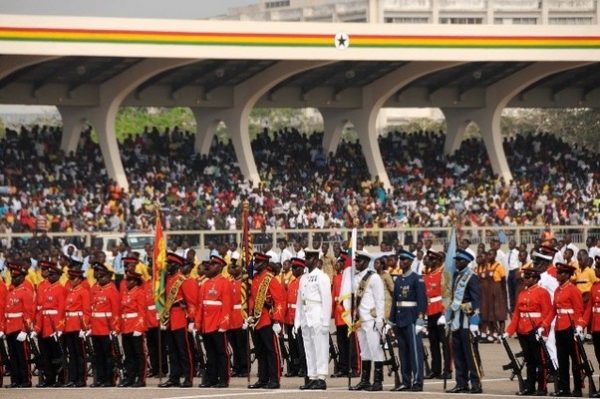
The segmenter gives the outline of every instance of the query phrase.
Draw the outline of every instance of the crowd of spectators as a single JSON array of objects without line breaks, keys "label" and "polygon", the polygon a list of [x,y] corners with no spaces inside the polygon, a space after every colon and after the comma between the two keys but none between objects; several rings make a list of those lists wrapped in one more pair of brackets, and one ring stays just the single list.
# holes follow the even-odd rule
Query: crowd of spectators
[{"label": "crowd of spectators", "polygon": [[523,135],[505,140],[504,147],[514,179],[510,184],[493,175],[483,141],[476,139],[465,140],[453,156],[443,156],[444,134],[436,132],[392,132],[380,138],[380,150],[394,190],[386,190],[377,178],[371,180],[359,142],[342,141],[335,154],[326,154],[321,147],[323,133],[304,134],[294,129],[260,133],[251,144],[262,183],[256,188],[242,177],[231,143],[215,140],[208,156],[194,154],[194,134],[175,128],[164,133],[150,128],[120,143],[121,158],[130,186],[128,193],[108,177],[99,146],[89,130],[83,131],[75,154],[65,154],[60,151],[61,128],[37,126],[16,131],[8,129],[0,144],[0,233],[42,230],[53,231],[128,231],[153,229],[157,206],[161,209],[168,230],[232,230],[241,228],[241,204],[246,197],[250,202],[251,227],[255,229],[366,227],[445,227],[459,220],[464,225],[482,226],[561,225],[600,224],[600,162],[597,154],[566,143],[549,134]]}]

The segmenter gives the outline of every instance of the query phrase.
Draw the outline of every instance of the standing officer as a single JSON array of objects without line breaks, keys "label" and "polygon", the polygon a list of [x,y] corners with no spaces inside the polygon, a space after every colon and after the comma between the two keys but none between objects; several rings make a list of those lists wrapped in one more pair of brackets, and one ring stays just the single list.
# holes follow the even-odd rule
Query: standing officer
[{"label": "standing officer", "polygon": [[[423,278],[425,285],[428,304],[427,305],[427,327],[431,353],[431,374],[423,377],[427,379],[444,377],[447,379],[451,378],[451,364],[450,353],[445,332],[445,326],[446,322],[444,312],[444,307],[442,299],[442,288],[443,268],[441,267],[444,260],[444,254],[435,251],[429,250],[426,255],[424,260],[425,266],[425,272]],[[443,371],[442,368],[442,354],[443,356]]]},{"label": "standing officer", "polygon": [[11,279],[11,285],[8,290],[6,298],[5,317],[5,325],[4,325],[11,365],[11,384],[6,386],[7,388],[26,387],[31,387],[31,372],[28,360],[28,352],[26,340],[28,332],[31,328],[34,315],[34,309],[33,292],[24,283],[27,270],[22,263],[16,262],[15,263],[9,262],[8,267],[10,271]]},{"label": "standing officer", "polygon": [[398,341],[398,349],[401,361],[402,385],[393,388],[392,391],[423,391],[423,351],[421,338],[419,333],[425,328],[424,317],[427,307],[427,300],[422,276],[412,271],[411,265],[415,259],[415,254],[402,249],[399,253],[400,267],[403,273],[395,279],[390,320],[395,325],[394,332]]},{"label": "standing officer", "polygon": [[577,397],[581,397],[583,384],[581,371],[575,366],[579,363],[576,345],[574,338],[575,333],[583,338],[583,327],[585,323],[583,319],[583,301],[581,293],[577,288],[570,280],[576,269],[575,267],[564,263],[556,263],[557,278],[559,285],[554,294],[555,334],[558,363],[559,385],[559,391],[553,396],[571,396],[570,385],[569,356],[572,362],[574,387],[572,396]]},{"label": "standing officer", "polygon": [[144,333],[146,329],[146,296],[142,287],[143,281],[143,275],[132,270],[126,270],[125,275],[126,290],[122,292],[121,309],[122,329],[121,327],[123,350],[125,357],[125,363],[124,361],[126,379],[120,382],[119,387],[144,387],[146,375],[146,357]]},{"label": "standing officer", "polygon": [[[360,251],[355,255],[355,263],[356,273],[352,278],[353,285],[352,290],[355,294],[355,302],[353,306],[356,312],[356,317],[353,329],[357,331],[362,362],[362,371],[360,383],[351,387],[350,390],[382,391],[384,355],[383,349],[380,343],[384,325],[384,288],[382,280],[376,272],[367,269],[371,259],[368,253]],[[374,383],[370,384],[371,362],[374,362]]]},{"label": "standing officer", "polygon": [[[518,395],[528,395],[545,396],[547,392],[546,381],[546,363],[550,359],[544,359],[538,338],[547,331],[554,315],[551,299],[548,292],[537,284],[540,277],[540,272],[531,267],[520,270],[525,287],[518,295],[513,311],[512,319],[504,334],[505,338],[517,333],[527,367],[527,377],[524,390],[516,393]],[[537,379],[538,390],[535,389]]]},{"label": "standing officer", "polygon": [[296,313],[294,323],[294,329],[302,328],[302,334],[305,351],[307,367],[307,375],[310,381],[299,389],[325,390],[327,387],[325,379],[328,374],[329,354],[329,331],[332,307],[331,284],[329,277],[317,267],[319,262],[318,256],[320,252],[306,249],[305,255],[308,272],[301,277],[296,307]]},{"label": "standing officer", "polygon": [[281,323],[283,323],[286,308],[285,293],[282,286],[274,277],[272,273],[267,267],[270,257],[262,253],[254,253],[254,269],[256,274],[252,280],[251,295],[249,301],[249,317],[247,324],[253,328],[253,341],[255,345],[256,356],[258,361],[258,381],[248,386],[249,389],[263,388],[268,389],[278,389],[281,369],[276,336],[281,332]]},{"label": "standing officer", "polygon": [[64,321],[65,302],[67,293],[66,289],[59,281],[63,271],[58,265],[54,264],[48,271],[48,279],[49,285],[40,294],[38,302],[41,306],[36,314],[35,333],[40,336],[39,342],[41,358],[43,366],[44,378],[43,386],[47,387],[52,386],[59,387],[65,383],[65,375],[68,371],[62,367],[66,362],[63,343]]},{"label": "standing officer", "polygon": [[[166,336],[169,355],[169,379],[158,386],[162,388],[171,387],[192,387],[194,370],[193,347],[187,330],[193,326],[197,301],[197,282],[192,279],[188,279],[180,272],[180,268],[185,266],[186,260],[182,257],[173,253],[167,253],[167,262],[166,302],[160,322],[167,327]],[[180,383],[180,377],[184,377],[184,381]]]},{"label": "standing officer", "polygon": [[233,360],[232,377],[247,377],[248,368],[247,361],[247,337],[246,332],[242,329],[244,321],[242,311],[242,300],[241,295],[243,280],[242,265],[237,263],[232,255],[232,262],[228,267],[230,279],[232,287],[232,304],[233,308],[229,322],[229,328],[226,334],[232,349]]},{"label": "standing officer", "polygon": [[304,274],[304,270],[306,266],[304,259],[297,258],[293,258],[287,261],[291,266],[293,276],[290,280],[287,286],[287,310],[285,318],[285,329],[288,337],[289,349],[289,356],[292,361],[291,368],[286,375],[286,377],[299,376],[306,376],[306,361],[304,352],[303,342],[299,342],[302,338],[302,330],[294,331],[294,324],[296,313],[300,277]]},{"label": "standing officer", "polygon": [[95,387],[111,387],[115,386],[116,378],[113,367],[113,363],[111,341],[111,334],[115,340],[120,326],[120,296],[115,284],[112,283],[113,272],[109,270],[105,264],[97,262],[93,264],[94,272],[94,277],[97,282],[91,289],[91,329],[92,343],[94,348],[96,372],[96,381],[89,386]]},{"label": "standing officer", "polygon": [[90,289],[83,286],[83,270],[70,269],[68,272],[69,280],[69,284],[67,284],[67,294],[65,302],[65,330],[64,337],[65,347],[68,357],[68,381],[65,387],[82,387],[86,386],[87,372],[87,365],[85,360],[84,345],[83,340],[89,328],[91,313],[91,308]]},{"label": "standing officer", "polygon": [[227,266],[226,261],[219,256],[213,255],[206,271],[207,280],[199,290],[198,307],[196,314],[195,327],[202,335],[207,357],[207,379],[198,386],[202,388],[208,387],[225,388],[229,386],[229,356],[226,335],[230,322],[230,316],[233,310],[232,299],[232,282],[222,274],[222,269]]},{"label": "standing officer", "polygon": [[[452,393],[482,393],[480,363],[475,347],[474,337],[479,331],[479,316],[480,296],[478,276],[467,266],[475,259],[467,250],[458,249],[455,258],[457,271],[453,277],[453,281],[451,302],[446,312],[446,319],[450,325],[452,336],[452,351],[456,372],[456,386],[445,392]],[[469,390],[469,379],[472,387]]]}]

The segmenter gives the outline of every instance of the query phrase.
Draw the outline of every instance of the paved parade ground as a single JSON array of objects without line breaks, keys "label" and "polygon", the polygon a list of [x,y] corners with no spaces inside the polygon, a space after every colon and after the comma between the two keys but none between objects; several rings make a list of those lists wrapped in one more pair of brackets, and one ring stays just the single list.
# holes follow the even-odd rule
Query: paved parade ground
[{"label": "paved parade ground", "polygon": [[[242,399],[260,396],[267,398],[279,398],[285,395],[290,399],[313,398],[325,398],[354,399],[371,397],[380,398],[388,398],[406,396],[430,398],[447,397],[463,397],[472,395],[459,395],[443,393],[443,380],[426,380],[423,392],[413,393],[389,392],[393,385],[393,377],[388,377],[386,368],[384,392],[351,392],[347,390],[347,379],[328,379],[328,391],[302,391],[297,388],[304,382],[302,378],[282,378],[282,388],[278,390],[248,390],[246,378],[232,378],[229,388],[220,389],[200,388],[157,388],[158,379],[152,378],[148,380],[148,386],[144,388],[54,388],[6,389],[0,390],[0,398],[13,399],[29,399],[37,397],[47,399],[148,399],[152,398],[171,399],[232,398]],[[483,394],[471,396],[495,398],[514,395],[517,390],[517,382],[508,380],[509,372],[501,369],[508,361],[501,344],[486,344],[479,347],[483,361],[485,375],[483,379]],[[520,351],[518,343],[514,338],[508,341],[515,352]],[[586,351],[593,360],[593,349],[591,345],[585,345]],[[448,388],[454,387],[454,381],[448,380]],[[194,382],[196,387],[201,381],[197,377]],[[353,378],[352,383],[357,384],[360,378]],[[548,391],[554,391],[551,384]],[[586,388],[583,396],[588,396]],[[34,384],[38,381],[34,376]],[[595,359],[593,363],[597,369]],[[253,375],[252,382],[256,380]]]}]

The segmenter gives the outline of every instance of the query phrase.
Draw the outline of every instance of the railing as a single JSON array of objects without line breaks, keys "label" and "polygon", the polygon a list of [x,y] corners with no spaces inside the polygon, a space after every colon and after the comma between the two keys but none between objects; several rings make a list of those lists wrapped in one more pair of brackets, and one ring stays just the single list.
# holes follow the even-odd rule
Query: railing
[{"label": "railing", "polygon": [[539,10],[541,4],[539,0],[493,0],[493,9],[501,11],[508,10],[515,10],[524,11]]},{"label": "railing", "polygon": [[[435,248],[441,248],[448,239],[451,228],[431,228],[409,227],[400,229],[382,228],[358,229],[358,237],[363,239],[367,247],[377,247],[384,241],[391,243],[397,242],[403,245],[407,245],[425,239],[431,239]],[[328,230],[309,229],[250,231],[254,250],[260,250],[268,243],[276,244],[278,239],[285,238],[288,242],[301,241],[304,246],[311,246],[316,242],[343,243],[348,241],[351,230],[340,228]],[[499,238],[504,245],[513,238],[518,244],[525,243],[530,247],[538,241],[545,226],[523,226],[521,227],[462,227],[458,232],[459,238],[467,238],[471,241],[471,245],[489,244],[492,239]],[[167,239],[180,241],[186,238],[191,246],[201,251],[206,249],[209,242],[242,242],[242,232],[237,230],[203,231],[165,231]],[[88,247],[103,239],[117,239],[125,236],[125,233],[107,233],[103,232],[95,233],[77,232],[73,233],[48,233],[49,237],[55,241],[55,245],[63,245],[72,241],[80,248],[84,245]],[[573,242],[578,246],[584,245],[588,236],[600,238],[600,226],[551,226],[552,231],[557,239],[561,239],[565,234],[570,234]],[[23,247],[34,234],[28,233],[5,233],[0,235],[1,248],[14,247]],[[142,233],[152,236],[153,232],[135,232],[136,235]]]}]

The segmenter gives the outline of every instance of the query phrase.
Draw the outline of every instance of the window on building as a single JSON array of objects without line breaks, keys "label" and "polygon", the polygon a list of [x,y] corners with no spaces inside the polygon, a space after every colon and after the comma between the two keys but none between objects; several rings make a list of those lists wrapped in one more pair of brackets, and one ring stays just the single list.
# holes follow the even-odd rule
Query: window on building
[{"label": "window on building", "polygon": [[534,25],[538,23],[538,19],[534,17],[515,17],[511,18],[508,17],[504,18],[495,18],[494,21],[495,24],[501,24],[508,25],[512,24],[517,25]]},{"label": "window on building", "polygon": [[554,25],[590,25],[594,23],[594,22],[592,17],[549,17],[549,24]]},{"label": "window on building", "polygon": [[427,17],[385,17],[385,23],[411,24],[416,24],[429,23],[429,18]]},{"label": "window on building", "polygon": [[473,17],[443,17],[441,18],[440,19],[440,23],[443,24],[483,24],[483,18]]},{"label": "window on building", "polygon": [[289,7],[290,5],[290,1],[288,0],[281,0],[277,1],[270,1],[265,3],[265,7],[268,9],[285,7]]}]

